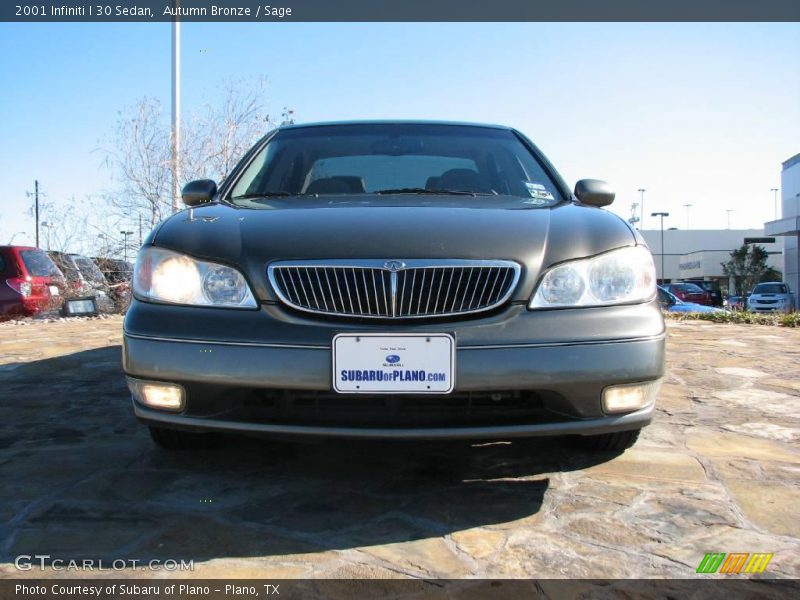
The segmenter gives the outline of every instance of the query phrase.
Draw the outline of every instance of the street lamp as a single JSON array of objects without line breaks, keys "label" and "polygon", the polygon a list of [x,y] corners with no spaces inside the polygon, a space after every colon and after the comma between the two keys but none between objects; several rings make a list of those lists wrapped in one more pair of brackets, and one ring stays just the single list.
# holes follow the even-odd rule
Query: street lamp
[{"label": "street lamp", "polygon": [[777,188],[771,188],[770,191],[773,192],[774,198],[774,219],[777,220],[778,210],[778,193],[779,189]]},{"label": "street lamp", "polygon": [[45,236],[47,251],[50,252],[50,231],[54,225],[46,221],[42,221],[40,226],[46,230]]},{"label": "street lamp", "polygon": [[645,214],[644,209],[644,192],[647,191],[643,188],[639,188],[638,191],[641,195],[640,206],[642,218],[640,224],[640,230],[643,231],[644,229],[644,218]]},{"label": "street lamp", "polygon": [[730,221],[730,214],[735,211],[732,209],[726,209],[727,217],[727,229],[729,229],[731,228]]},{"label": "street lamp", "polygon": [[660,217],[661,243],[661,277],[662,285],[665,279],[664,262],[664,217],[668,217],[670,213],[664,212],[655,212],[650,214],[653,217]]},{"label": "street lamp", "polygon": [[688,231],[689,227],[689,209],[694,205],[692,204],[686,204],[682,205],[686,208],[686,228]]},{"label": "street lamp", "polygon": [[[171,42],[172,59],[171,114],[172,119],[171,134],[171,171],[172,179],[171,183],[172,207],[173,214],[180,211],[180,184],[181,122],[181,63],[180,59],[181,47],[181,33],[180,22],[179,18],[173,18]],[[180,0],[174,0],[175,9],[180,7]]]},{"label": "street lamp", "polygon": [[127,262],[127,240],[129,235],[133,235],[134,231],[120,231],[120,234],[123,235],[124,239],[123,246],[124,262],[128,263]]}]

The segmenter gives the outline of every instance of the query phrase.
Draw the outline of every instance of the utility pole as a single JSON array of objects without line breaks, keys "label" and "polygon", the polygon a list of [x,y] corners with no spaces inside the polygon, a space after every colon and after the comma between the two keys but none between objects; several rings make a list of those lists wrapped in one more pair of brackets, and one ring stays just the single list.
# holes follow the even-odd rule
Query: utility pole
[{"label": "utility pole", "polygon": [[730,229],[731,227],[730,220],[730,216],[733,211],[734,213],[734,210],[732,209],[726,209],[727,217],[727,229]]},{"label": "utility pole", "polygon": [[141,247],[143,243],[142,234],[142,218],[140,213],[138,216],[139,242],[139,246]]},{"label": "utility pole", "polygon": [[689,214],[690,210],[689,209],[694,205],[692,204],[686,204],[682,205],[686,208],[686,228],[688,231],[689,227]]},{"label": "utility pole", "polygon": [[661,277],[662,285],[665,280],[664,261],[664,217],[668,217],[670,213],[664,212],[655,212],[650,214],[653,217],[660,217],[661,243]]},{"label": "utility pole", "polygon": [[[180,22],[176,16],[172,23],[172,209],[174,214],[180,210],[180,83]],[[178,9],[181,0],[174,0],[174,6]]]},{"label": "utility pole", "polygon": [[646,190],[643,188],[639,188],[638,191],[641,195],[640,204],[640,208],[642,217],[640,224],[640,230],[643,231],[644,229],[644,219],[645,215],[644,208],[644,194]]},{"label": "utility pole", "polygon": [[38,180],[35,180],[35,218],[36,232],[35,236],[36,246],[38,249],[40,246],[40,236],[39,213],[39,184]]},{"label": "utility pole", "polygon": [[778,220],[778,188],[771,188],[770,192],[773,192],[774,198],[774,220]]}]

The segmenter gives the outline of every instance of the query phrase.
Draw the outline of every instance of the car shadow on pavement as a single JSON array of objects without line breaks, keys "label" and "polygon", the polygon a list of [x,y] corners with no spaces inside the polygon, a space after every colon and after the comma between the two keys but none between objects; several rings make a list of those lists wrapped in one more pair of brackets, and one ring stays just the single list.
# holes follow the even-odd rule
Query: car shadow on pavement
[{"label": "car shadow on pavement", "polygon": [[0,517],[1,562],[11,562],[18,554],[47,554],[53,559],[167,559],[203,561],[217,558],[270,556],[358,548],[430,538],[479,527],[512,527],[535,517],[544,505],[551,475],[559,472],[581,469],[609,460],[614,454],[582,452],[564,438],[542,438],[510,443],[332,441],[301,443],[229,436],[215,449],[171,453],[158,449],[133,416],[120,365],[119,345],[31,362],[0,365],[0,388],[5,391],[0,413]]}]

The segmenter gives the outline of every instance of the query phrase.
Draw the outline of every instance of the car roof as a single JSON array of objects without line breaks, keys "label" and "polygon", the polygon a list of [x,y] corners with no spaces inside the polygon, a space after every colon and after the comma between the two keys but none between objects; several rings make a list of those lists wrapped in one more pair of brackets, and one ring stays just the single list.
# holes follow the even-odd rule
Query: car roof
[{"label": "car roof", "polygon": [[449,121],[437,120],[345,120],[343,121],[335,121],[289,124],[278,127],[279,130],[284,130],[330,126],[348,126],[371,125],[420,125],[469,127],[495,129],[512,131],[512,127],[501,125],[470,122]]},{"label": "car roof", "polygon": [[22,245],[1,245],[0,249],[6,249],[29,250],[42,250],[40,249],[32,246]]}]

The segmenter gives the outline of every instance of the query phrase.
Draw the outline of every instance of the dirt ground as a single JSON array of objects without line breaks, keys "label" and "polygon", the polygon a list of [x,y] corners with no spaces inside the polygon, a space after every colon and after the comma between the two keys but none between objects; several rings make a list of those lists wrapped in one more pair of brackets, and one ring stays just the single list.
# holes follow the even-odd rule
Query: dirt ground
[{"label": "dirt ground", "polygon": [[[65,559],[193,560],[193,572],[162,572],[158,576],[293,578],[318,577],[466,577],[489,578],[544,577],[711,577],[694,573],[706,552],[766,552],[775,554],[762,577],[800,577],[800,449],[800,331],[775,327],[669,322],[668,376],[659,398],[657,417],[634,448],[621,455],[588,453],[559,438],[487,445],[354,442],[292,444],[237,438],[212,451],[170,454],[156,449],[133,416],[120,365],[121,319],[115,318],[0,325],[0,576],[60,576],[64,573],[19,572],[14,566],[15,556],[43,554]],[[131,570],[107,576],[153,577],[152,571]]]}]

